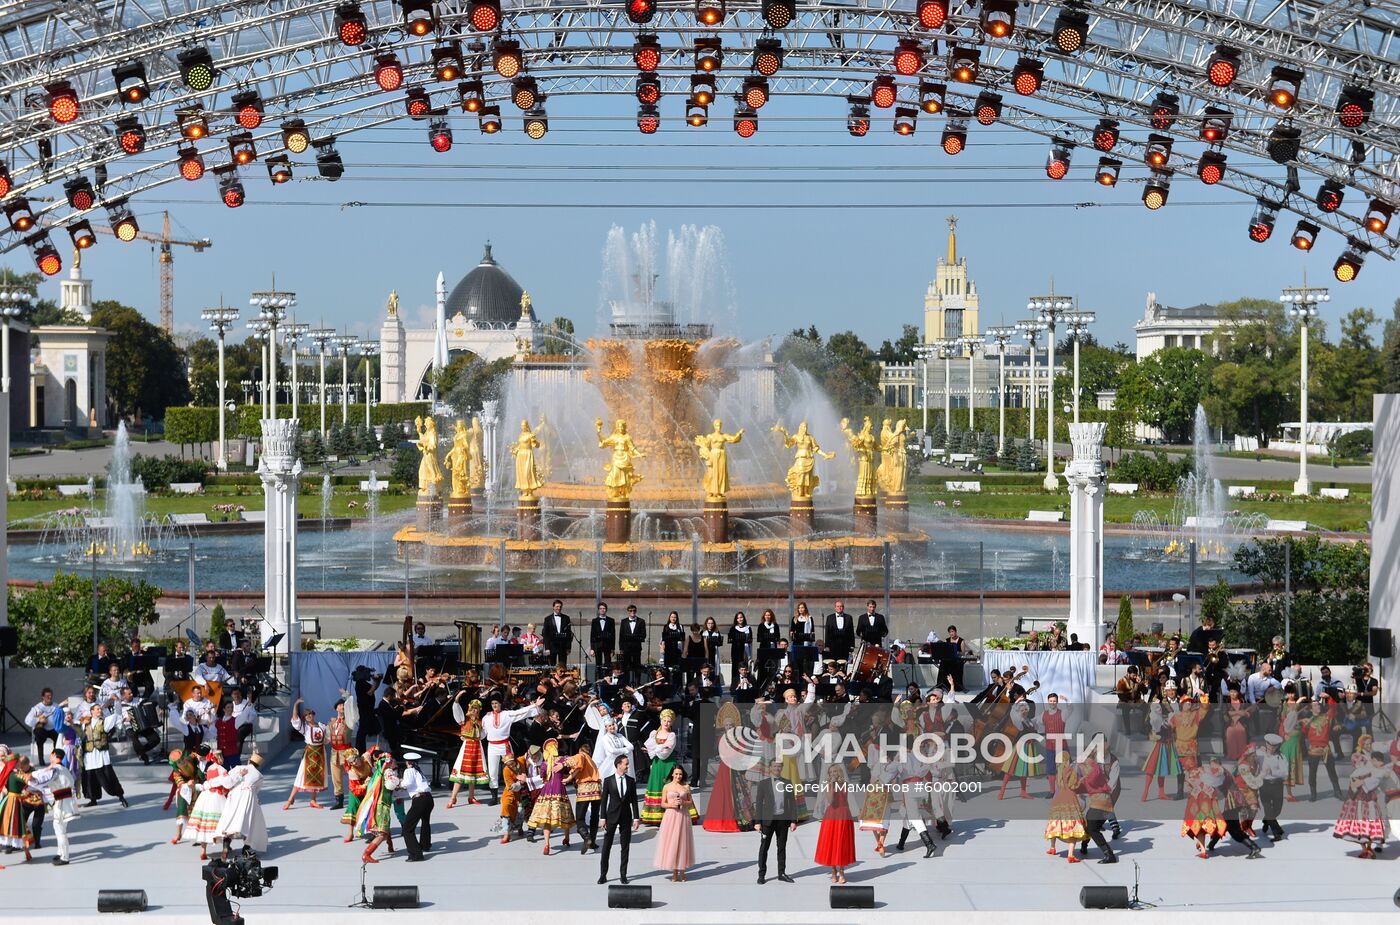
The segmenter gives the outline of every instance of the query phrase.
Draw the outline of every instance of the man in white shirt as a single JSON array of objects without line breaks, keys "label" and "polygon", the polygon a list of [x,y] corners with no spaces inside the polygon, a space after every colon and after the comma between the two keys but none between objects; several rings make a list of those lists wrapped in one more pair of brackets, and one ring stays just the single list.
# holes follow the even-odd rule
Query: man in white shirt
[{"label": "man in white shirt", "polygon": [[414,626],[413,632],[410,638],[416,647],[434,646],[434,640],[426,634],[426,628],[425,624],[421,622],[417,622]]},{"label": "man in white shirt", "polygon": [[421,755],[416,752],[407,752],[404,757],[406,767],[401,777],[401,788],[405,793],[409,802],[409,807],[402,823],[402,831],[408,853],[407,861],[418,862],[425,860],[424,854],[431,849],[431,835],[430,820],[434,802],[429,783],[418,768]]},{"label": "man in white shirt", "polygon": [[116,709],[120,700],[121,690],[130,688],[127,681],[121,677],[120,668],[116,663],[111,663],[108,669],[108,675],[103,680],[98,692],[98,701],[106,710],[110,712]]},{"label": "man in white shirt", "polygon": [[24,719],[24,724],[32,731],[31,762],[35,767],[39,766],[41,756],[45,754],[45,744],[50,741],[57,743],[57,735],[55,731],[55,715],[59,708],[55,703],[52,689],[45,687],[41,693],[41,700],[33,706]]},{"label": "man in white shirt", "polygon": [[183,732],[185,750],[190,751],[198,747],[205,737],[207,727],[214,723],[213,703],[204,697],[204,687],[197,685],[191,690],[191,698],[185,701],[180,710],[177,726]]},{"label": "man in white shirt", "polygon": [[1246,701],[1250,703],[1263,703],[1268,690],[1282,687],[1280,682],[1273,677],[1271,664],[1265,660],[1260,665],[1258,670],[1247,678],[1246,685]]},{"label": "man in white shirt", "polygon": [[69,822],[77,816],[78,812],[75,796],[75,780],[72,774],[64,765],[65,754],[63,750],[56,749],[49,753],[49,760],[47,765],[38,769],[32,774],[28,786],[41,794],[55,830],[59,852],[52,862],[56,867],[69,864],[69,843],[67,830]]},{"label": "man in white shirt", "polygon": [[196,665],[192,673],[192,678],[199,684],[206,685],[212,682],[222,685],[226,684],[230,677],[228,671],[221,665],[217,664],[217,654],[211,650],[206,650],[203,661]]},{"label": "man in white shirt", "polygon": [[1279,753],[1283,738],[1273,732],[1264,737],[1265,746],[1260,758],[1259,771],[1262,781],[1259,791],[1261,815],[1263,819],[1263,826],[1275,843],[1285,837],[1277,818],[1284,804],[1284,784],[1289,775],[1288,760]]},{"label": "man in white shirt", "polygon": [[497,803],[500,785],[500,765],[509,747],[510,731],[514,722],[534,716],[538,713],[543,700],[542,696],[536,698],[532,705],[520,709],[507,711],[502,709],[502,704],[500,698],[493,698],[490,703],[490,711],[482,717],[483,736],[486,742],[486,753],[489,778],[493,804]]},{"label": "man in white shirt", "polygon": [[242,688],[234,687],[229,692],[230,699],[233,704],[233,713],[232,717],[238,736],[239,752],[240,756],[247,738],[253,734],[256,726],[256,709],[252,702],[244,698]]}]

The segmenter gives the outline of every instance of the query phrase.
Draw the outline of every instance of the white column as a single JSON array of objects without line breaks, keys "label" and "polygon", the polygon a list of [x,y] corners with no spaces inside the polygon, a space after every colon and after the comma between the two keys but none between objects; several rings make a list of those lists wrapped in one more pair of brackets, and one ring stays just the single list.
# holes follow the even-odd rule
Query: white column
[{"label": "white column", "polygon": [[922,364],[923,368],[922,372],[923,390],[922,402],[923,414],[923,433],[927,435],[928,429],[928,357],[926,353],[922,357]]},{"label": "white column", "polygon": [[[1383,486],[1389,488],[1400,483],[1400,394],[1376,394],[1373,399],[1374,454],[1373,463],[1373,482],[1377,489],[1371,496],[1371,534],[1369,627],[1389,630],[1392,638],[1400,643],[1400,608],[1394,605],[1400,597],[1400,569],[1396,568],[1395,554],[1400,538],[1400,496],[1393,490],[1379,490]],[[1383,696],[1400,688],[1400,657],[1382,658],[1371,656],[1368,645],[1367,659],[1376,665]]]},{"label": "white column", "polygon": [[1073,339],[1073,394],[1072,398],[1073,406],[1073,423],[1079,423],[1080,419],[1080,340],[1077,331]]},{"label": "white column", "polygon": [[[951,381],[950,374],[952,358],[952,350],[945,345],[941,352],[944,362],[945,374],[944,406],[945,414],[944,422],[945,428],[945,450],[949,448],[949,436],[951,432]],[[945,462],[949,461],[945,455]]]},{"label": "white column", "polygon": [[1005,413],[1006,407],[1005,358],[1006,344],[1002,343],[999,347],[999,388],[998,397],[999,421],[998,458],[1004,456],[1006,447],[1005,440]]},{"label": "white column", "polygon": [[3,365],[3,372],[0,376],[0,390],[8,394],[10,390],[10,317],[6,314],[0,321],[0,329],[3,340],[0,344],[0,361]]},{"label": "white column", "polygon": [[497,486],[496,474],[497,466],[497,446],[499,419],[499,402],[495,400],[485,400],[483,404],[481,419],[483,427],[483,457],[486,467],[486,492],[493,493]]},{"label": "white column", "polygon": [[325,363],[326,353],[323,344],[319,354],[319,394],[320,416],[320,428],[323,439],[326,435],[326,384]]},{"label": "white column", "polygon": [[1103,513],[1106,470],[1102,462],[1102,449],[1107,423],[1096,422],[1069,425],[1073,455],[1065,471],[1070,493],[1070,610],[1066,631],[1078,635],[1080,642],[1089,644],[1096,653],[1102,642],[1103,606]]},{"label": "white column", "polygon": [[292,409],[291,416],[295,419],[299,418],[298,372],[297,367],[298,363],[297,344],[296,339],[289,339],[290,378],[292,397]]},{"label": "white column", "polygon": [[349,402],[348,383],[348,348],[342,347],[341,353],[342,359],[342,426],[348,425],[348,406]]},{"label": "white column", "polygon": [[262,456],[258,470],[264,488],[265,506],[264,541],[265,618],[269,625],[269,633],[286,633],[284,644],[288,653],[300,651],[300,627],[297,611],[296,588],[296,558],[297,538],[296,503],[299,491],[299,478],[302,468],[298,457],[299,427],[297,420],[290,419],[266,419],[262,421]]},{"label": "white column", "polygon": [[1301,322],[1300,417],[1299,477],[1295,484],[1293,495],[1310,495],[1310,482],[1307,469],[1308,437],[1308,334],[1307,314],[1301,316]]},{"label": "white column", "polygon": [[1035,338],[1029,340],[1030,350],[1029,379],[1029,419],[1028,440],[1033,445],[1035,438],[1037,410],[1038,405],[1037,396],[1036,369],[1036,347]]},{"label": "white column", "polygon": [[969,372],[968,395],[969,404],[968,409],[969,431],[975,431],[975,373],[976,347],[969,345]]}]

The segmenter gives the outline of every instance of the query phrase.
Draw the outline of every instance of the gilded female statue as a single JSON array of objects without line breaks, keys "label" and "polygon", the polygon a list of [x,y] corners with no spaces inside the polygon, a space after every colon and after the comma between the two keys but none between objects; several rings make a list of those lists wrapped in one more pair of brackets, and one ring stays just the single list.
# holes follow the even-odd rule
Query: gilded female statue
[{"label": "gilded female statue", "polygon": [[444,479],[444,475],[436,454],[438,442],[438,435],[435,420],[430,416],[415,418],[415,431],[418,438],[416,444],[421,453],[418,475],[418,487],[420,496],[433,496],[437,494],[440,486]]},{"label": "gilded female statue", "polygon": [[721,419],[714,419],[712,432],[695,436],[694,442],[705,465],[703,481],[707,501],[724,501],[729,488],[727,445],[740,443],[745,432],[742,428],[734,434],[723,434]]},{"label": "gilded female statue", "polygon": [[835,453],[823,452],[815,439],[808,431],[807,421],[802,420],[795,434],[790,434],[781,423],[775,424],[773,430],[782,434],[785,448],[795,448],[794,460],[786,475],[786,481],[792,500],[802,501],[811,499],[820,481],[815,472],[815,460],[819,455],[829,460],[835,457]]},{"label": "gilded female statue", "polygon": [[849,443],[857,462],[855,497],[873,497],[877,494],[874,471],[874,456],[877,445],[877,440],[873,433],[871,418],[867,415],[859,432],[850,431],[848,418],[843,418],[840,426]]},{"label": "gilded female statue", "polygon": [[879,438],[880,460],[876,475],[881,489],[887,495],[900,495],[905,493],[906,487],[907,464],[906,435],[907,422],[902,418],[892,426],[890,421],[887,417],[883,421]]},{"label": "gilded female statue", "polygon": [[544,483],[537,467],[534,450],[542,445],[536,434],[543,426],[543,419],[532,432],[527,420],[521,420],[519,439],[509,447],[509,451],[515,461],[515,476],[516,486],[521,500],[530,500],[538,497],[537,492],[543,487]]},{"label": "gilded female statue", "polygon": [[616,420],[613,432],[605,436],[602,429],[603,421],[598,417],[595,422],[598,439],[598,447],[611,450],[611,461],[603,465],[607,474],[604,481],[608,501],[629,501],[632,488],[643,478],[635,470],[632,460],[646,456],[636,446],[627,430],[626,422],[620,419]]},{"label": "gilded female statue", "polygon": [[451,476],[451,497],[462,498],[469,496],[471,484],[471,470],[470,437],[468,429],[464,420],[459,419],[455,422],[452,449],[444,456],[445,467]]},{"label": "gilded female statue", "polygon": [[471,478],[471,488],[474,493],[484,491],[486,474],[486,465],[483,452],[483,430],[479,417],[474,416],[469,431],[469,447]]}]

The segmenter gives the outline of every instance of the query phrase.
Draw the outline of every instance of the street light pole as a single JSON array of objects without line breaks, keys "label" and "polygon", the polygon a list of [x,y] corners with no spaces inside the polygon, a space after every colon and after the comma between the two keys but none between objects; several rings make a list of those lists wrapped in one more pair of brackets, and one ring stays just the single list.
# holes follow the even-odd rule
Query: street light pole
[{"label": "street light pole", "polygon": [[225,343],[227,331],[239,321],[240,309],[222,306],[206,309],[201,312],[202,320],[209,322],[211,330],[216,333],[218,354],[218,448],[216,454],[216,468],[224,472],[227,468],[226,437],[226,392]]},{"label": "street light pole", "polygon": [[951,419],[951,363],[958,339],[943,339],[938,342],[939,346],[939,354],[943,362],[945,373],[944,405],[945,415],[944,419],[945,431],[945,452],[950,451]]},{"label": "street light pole", "polygon": [[1047,491],[1057,490],[1058,482],[1054,472],[1054,409],[1055,401],[1053,393],[1055,370],[1055,337],[1057,320],[1074,307],[1074,301],[1067,297],[1053,295],[1053,287],[1049,296],[1033,296],[1028,302],[1027,308],[1043,323],[1047,332],[1048,350],[1047,433],[1047,465],[1044,486]]},{"label": "street light pole", "polygon": [[371,426],[370,391],[371,380],[370,359],[379,353],[379,345],[376,341],[359,341],[358,348],[360,353],[364,359],[365,367],[365,425],[368,430]]},{"label": "street light pole", "polygon": [[1036,374],[1036,348],[1040,333],[1045,330],[1045,326],[1042,322],[1035,320],[1016,322],[1015,329],[1026,338],[1029,348],[1029,412],[1028,441],[1034,447],[1038,402]]},{"label": "street light pole", "polygon": [[0,392],[8,393],[10,389],[10,328],[12,320],[21,316],[28,308],[34,296],[31,292],[18,288],[0,289],[0,348],[4,358],[0,361]]},{"label": "street light pole", "polygon": [[1279,300],[1288,306],[1287,311],[1290,316],[1298,319],[1300,323],[1300,423],[1299,446],[1299,477],[1295,483],[1293,495],[1302,496],[1310,495],[1311,489],[1307,466],[1308,436],[1308,321],[1318,314],[1318,303],[1330,301],[1330,293],[1326,288],[1308,287],[1304,276],[1303,286],[1284,289]]},{"label": "street light pole", "polygon": [[1096,315],[1092,312],[1076,312],[1066,316],[1067,330],[1073,339],[1073,419],[1076,424],[1080,422],[1081,391],[1080,386],[1080,344],[1083,334],[1096,319]]},{"label": "street light pole", "polygon": [[988,329],[987,333],[998,347],[999,361],[999,380],[998,399],[999,421],[998,444],[998,459],[1005,455],[1005,407],[1006,401],[1005,364],[1006,348],[1015,333],[1015,328],[1008,326],[995,326]]},{"label": "street light pole", "polygon": [[342,401],[342,426],[348,425],[348,356],[351,349],[357,342],[357,338],[351,335],[337,335],[335,339],[341,355],[342,367],[341,397]]},{"label": "street light pole", "polygon": [[959,339],[960,346],[967,350],[969,363],[968,404],[968,411],[969,431],[975,430],[975,361],[978,350],[982,345],[981,339],[974,336],[964,336]]},{"label": "street light pole", "polygon": [[923,434],[928,434],[928,375],[929,359],[936,351],[936,345],[929,343],[921,343],[915,347],[915,352],[922,363],[922,377],[923,385],[922,394]]},{"label": "street light pole", "polygon": [[298,419],[299,414],[298,373],[298,352],[300,341],[307,336],[310,330],[310,325],[303,323],[296,323],[285,326],[284,341],[289,346],[292,415],[292,419]]},{"label": "street light pole", "polygon": [[267,325],[269,345],[268,354],[269,378],[268,417],[276,418],[276,392],[277,376],[276,367],[278,360],[277,328],[297,304],[295,293],[275,290],[275,279],[272,290],[252,292],[249,302],[258,311],[260,319]]},{"label": "street light pole", "polygon": [[334,329],[324,328],[318,328],[309,332],[309,338],[316,347],[319,355],[319,387],[320,429],[323,439],[326,435],[326,375],[325,364],[328,345],[333,341],[336,336]]}]

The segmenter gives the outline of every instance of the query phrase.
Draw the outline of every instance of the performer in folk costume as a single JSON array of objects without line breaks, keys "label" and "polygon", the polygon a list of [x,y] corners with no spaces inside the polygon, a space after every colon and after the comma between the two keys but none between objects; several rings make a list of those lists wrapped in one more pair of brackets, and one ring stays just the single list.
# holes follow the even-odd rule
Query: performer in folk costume
[{"label": "performer in folk costume", "polygon": [[1206,839],[1226,833],[1228,829],[1220,799],[1220,789],[1226,777],[1217,764],[1201,767],[1199,763],[1185,772],[1185,783],[1187,798],[1181,835],[1193,838],[1200,858],[1209,858]]},{"label": "performer in folk costume", "polygon": [[316,794],[326,789],[326,765],[325,746],[327,739],[327,727],[323,724],[316,724],[316,711],[308,709],[304,713],[299,709],[304,700],[300,698],[293,704],[291,720],[292,727],[304,737],[305,747],[295,781],[283,809],[290,809],[298,793],[305,792],[311,794],[310,807],[316,809],[324,808],[316,801]]},{"label": "performer in folk costume", "polygon": [[1279,754],[1285,758],[1288,768],[1288,774],[1285,784],[1286,802],[1297,802],[1297,798],[1293,794],[1294,787],[1303,784],[1306,779],[1306,765],[1302,723],[1302,705],[1296,700],[1296,696],[1290,692],[1286,695],[1289,699],[1280,710],[1278,733],[1284,740],[1279,749]]},{"label": "performer in folk costume", "polygon": [[200,846],[200,860],[207,860],[207,847],[215,841],[214,834],[223,812],[230,784],[227,778],[228,773],[222,765],[222,757],[217,750],[210,750],[204,769],[204,782],[200,793],[193,805],[188,822],[184,830],[185,839]]},{"label": "performer in folk costume", "polygon": [[[670,779],[671,771],[678,763],[674,753],[677,745],[677,734],[674,728],[676,717],[674,710],[666,709],[661,712],[658,728],[649,735],[645,747],[651,762],[642,814],[642,822],[646,825],[659,826],[664,818],[665,808],[662,792]],[[698,812],[692,803],[688,811],[693,824],[699,821]]]},{"label": "performer in folk costume", "polygon": [[917,832],[920,842],[925,846],[925,858],[932,857],[937,847],[928,831],[926,819],[930,816],[927,795],[928,766],[913,749],[913,737],[905,735],[905,756],[899,764],[898,792],[894,794],[893,811],[902,816],[900,837],[897,846],[898,850],[903,851],[910,831]]},{"label": "performer in folk costume", "polygon": [[521,819],[528,816],[529,795],[526,789],[526,771],[523,761],[508,751],[499,765],[502,786],[500,796],[500,825],[502,833],[501,844],[508,844],[513,834],[521,834]]},{"label": "performer in folk costume", "polygon": [[[882,858],[887,856],[885,841],[890,827],[891,811],[894,800],[893,789],[901,782],[903,766],[901,762],[879,760],[876,744],[867,745],[866,764],[870,771],[869,783],[859,811],[859,830],[873,832],[875,840],[875,850]],[[713,809],[707,812],[705,826],[709,827]]]},{"label": "performer in folk costume", "polygon": [[841,764],[834,764],[827,768],[825,779],[826,791],[821,797],[824,803],[814,857],[815,864],[831,868],[831,883],[836,884],[845,884],[844,869],[855,862],[855,847],[854,824],[848,803],[845,775]]},{"label": "performer in folk costume", "polygon": [[1180,709],[1171,715],[1167,724],[1172,734],[1174,747],[1182,771],[1187,771],[1199,764],[1199,747],[1198,742],[1199,728],[1205,714],[1200,708],[1199,701],[1184,696],[1180,702]]},{"label": "performer in folk costume", "polygon": [[[1244,829],[1244,823],[1252,819],[1257,806],[1257,796],[1247,789],[1237,774],[1231,774],[1224,770],[1218,757],[1214,757],[1206,764],[1211,779],[1222,778],[1223,782],[1220,788],[1222,796],[1222,812],[1225,819],[1226,831],[1232,839],[1248,848],[1248,858],[1252,860],[1263,856],[1260,847]],[[1207,845],[1207,852],[1213,851],[1223,835],[1217,832],[1210,839]]]},{"label": "performer in folk costume", "polygon": [[514,722],[526,719],[537,714],[544,699],[540,695],[530,706],[515,710],[503,710],[500,698],[491,698],[489,711],[481,719],[486,747],[486,757],[493,802],[497,799],[497,793],[500,786],[500,765],[509,751],[510,732]]},{"label": "performer in folk costume", "polygon": [[[488,785],[492,782],[487,772],[482,742],[483,727],[481,720],[482,702],[478,699],[472,699],[459,726],[459,733],[462,743],[448,778],[453,785],[446,809],[451,809],[456,805],[459,792],[464,784],[468,789],[466,802],[470,805],[481,805],[475,797],[475,787]],[[454,710],[459,708],[454,703]]]},{"label": "performer in folk costume", "polygon": [[343,841],[347,843],[355,840],[355,822],[358,811],[366,792],[366,788],[372,773],[370,763],[359,752],[352,748],[347,758],[346,777],[346,786],[348,794],[347,804],[341,817],[341,822],[349,827]]},{"label": "performer in folk costume", "polygon": [[24,850],[26,862],[31,859],[29,834],[25,826],[23,793],[27,790],[30,765],[28,759],[9,750],[8,746],[0,745],[0,792],[0,846],[6,854],[18,849]]},{"label": "performer in folk costume", "polygon": [[1032,798],[1027,791],[1027,780],[1042,775],[1045,762],[1032,736],[1037,732],[1036,721],[1032,715],[1030,702],[1023,699],[1013,705],[1008,716],[1007,729],[1015,733],[1008,756],[998,768],[1003,774],[998,800],[1004,799],[1007,786],[1014,777],[1019,782],[1019,795],[1023,800]]},{"label": "performer in folk costume", "polygon": [[29,786],[40,794],[48,810],[57,839],[58,853],[52,861],[55,866],[67,865],[69,861],[68,825],[78,814],[74,785],[76,780],[64,764],[65,754],[60,748],[50,752],[48,765],[34,772],[30,779]]},{"label": "performer in folk costume", "polygon": [[203,778],[193,752],[185,752],[177,748],[171,752],[168,760],[171,770],[169,777],[171,789],[163,809],[168,811],[172,804],[175,806],[176,828],[175,836],[170,840],[170,844],[178,844],[183,838],[184,830]]},{"label": "performer in folk costume", "polygon": [[95,805],[101,797],[105,788],[108,793],[116,796],[123,807],[129,805],[112,763],[109,738],[120,726],[121,712],[106,713],[102,707],[94,705],[81,727],[82,744],[83,790],[90,806]]},{"label": "performer in folk costume", "polygon": [[517,781],[523,781],[523,793],[525,797],[521,807],[520,822],[528,842],[534,843],[537,833],[528,823],[533,811],[536,800],[541,793],[545,785],[543,751],[540,745],[530,745],[523,763],[524,773],[522,777],[518,777]]},{"label": "performer in folk costume", "polygon": [[1067,751],[1057,751],[1057,770],[1044,837],[1049,843],[1046,853],[1055,857],[1058,850],[1057,842],[1062,841],[1067,844],[1067,859],[1070,864],[1082,862],[1075,854],[1075,846],[1088,838],[1085,815],[1082,810],[1077,790],[1081,785],[1081,779]]},{"label": "performer in folk costume", "polygon": [[1104,754],[1104,761],[1099,761],[1091,751],[1082,758],[1073,769],[1078,778],[1078,792],[1085,798],[1084,817],[1085,836],[1080,845],[1082,853],[1087,855],[1088,844],[1091,839],[1103,854],[1098,864],[1117,864],[1117,857],[1103,834],[1104,827],[1111,820],[1116,824],[1114,809],[1115,798],[1108,772],[1108,754]]},{"label": "performer in folk costume", "polygon": [[[719,765],[705,814],[704,827],[709,832],[732,832],[747,831],[752,828],[754,813],[750,786],[743,772],[735,770],[725,762],[725,748],[718,748]],[[733,702],[726,702],[718,708],[714,728],[722,744],[726,733],[743,725],[741,714]]]},{"label": "performer in folk costume", "polygon": [[1056,794],[1057,780],[1059,776],[1059,752],[1065,747],[1066,715],[1059,707],[1059,696],[1055,693],[1051,693],[1046,696],[1046,705],[1037,718],[1037,725],[1040,731],[1045,737],[1045,769],[1052,797]]},{"label": "performer in folk costume", "polygon": [[213,839],[223,844],[223,858],[228,859],[232,839],[241,839],[244,845],[259,853],[267,851],[268,837],[265,820],[260,803],[260,792],[263,776],[261,770],[262,756],[255,752],[246,764],[241,764],[225,775],[224,783],[229,788],[222,812],[213,833]]},{"label": "performer in folk costume", "polygon": [[1349,778],[1349,795],[1342,808],[1333,830],[1334,837],[1355,841],[1362,846],[1359,859],[1379,858],[1383,851],[1388,826],[1385,785],[1390,772],[1388,756],[1377,750],[1370,755],[1358,754],[1355,759],[1355,768]]},{"label": "performer in folk costume", "polygon": [[362,855],[362,863],[379,863],[372,853],[390,838],[393,815],[393,793],[399,787],[400,779],[394,765],[392,755],[372,749],[374,755],[373,772],[365,789],[365,796],[360,805],[356,819],[356,834],[370,839]]},{"label": "performer in folk costume", "polygon": [[352,752],[356,725],[347,715],[347,692],[341,689],[342,699],[336,702],[334,714],[327,725],[328,765],[329,777],[335,797],[334,809],[343,809],[346,801],[344,780],[346,775],[348,754]]},{"label": "performer in folk costume", "polygon": [[592,759],[591,746],[585,742],[580,744],[577,754],[565,760],[572,775],[576,792],[574,813],[582,841],[581,854],[586,854],[589,849],[596,849],[596,837],[599,819],[598,814],[601,798],[601,778],[599,770]]},{"label": "performer in folk costume", "polygon": [[[1164,784],[1167,778],[1175,778],[1182,770],[1174,745],[1174,732],[1168,725],[1169,716],[1161,698],[1152,701],[1149,707],[1148,721],[1149,735],[1153,745],[1144,766],[1144,786],[1141,799],[1145,803],[1149,798],[1149,793],[1153,777],[1157,782],[1157,800],[1168,800]],[[1175,687],[1168,685],[1173,692]]]},{"label": "performer in folk costume", "polygon": [[558,828],[563,830],[562,848],[568,849],[570,831],[576,823],[574,813],[569,803],[566,786],[572,777],[569,765],[559,754],[558,739],[550,738],[544,744],[542,750],[542,776],[545,782],[535,801],[528,823],[530,829],[543,831],[544,837],[543,855],[549,855],[551,830]]}]

